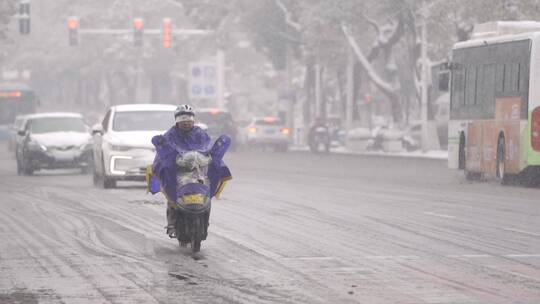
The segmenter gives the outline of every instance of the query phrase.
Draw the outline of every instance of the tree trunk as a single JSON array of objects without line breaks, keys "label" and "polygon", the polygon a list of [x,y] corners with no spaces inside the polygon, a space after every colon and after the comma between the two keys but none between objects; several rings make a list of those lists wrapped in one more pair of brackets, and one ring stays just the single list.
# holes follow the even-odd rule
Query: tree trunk
[{"label": "tree trunk", "polygon": [[303,105],[303,118],[305,125],[310,125],[312,120],[312,104],[314,100],[314,67],[312,62],[308,62],[306,66],[306,75],[304,81],[305,99]]}]

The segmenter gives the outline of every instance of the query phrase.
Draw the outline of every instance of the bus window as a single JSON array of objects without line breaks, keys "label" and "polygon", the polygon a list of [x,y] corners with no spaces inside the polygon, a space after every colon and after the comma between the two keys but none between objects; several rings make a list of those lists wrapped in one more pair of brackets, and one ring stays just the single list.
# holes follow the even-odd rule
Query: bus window
[{"label": "bus window", "polygon": [[528,67],[525,63],[520,63],[519,66],[519,76],[518,87],[518,91],[526,94],[528,91],[529,85],[528,72]]},{"label": "bus window", "polygon": [[519,65],[516,63],[508,63],[510,64],[505,64],[504,77],[504,90],[502,90],[506,93],[513,93],[518,92],[518,79]]},{"label": "bus window", "polygon": [[473,66],[470,66],[466,71],[466,77],[465,84],[466,82],[465,95],[465,105],[468,106],[473,105],[475,104],[477,76],[477,68]]},{"label": "bus window", "polygon": [[505,66],[502,64],[497,64],[496,70],[495,85],[495,91],[496,93],[500,93],[504,92],[504,76]]},{"label": "bus window", "polygon": [[494,64],[484,65],[484,84],[483,82],[484,87],[484,91],[482,109],[483,113],[485,113],[487,119],[488,118],[494,115],[495,108],[494,107],[495,102],[496,82],[496,65]]},{"label": "bus window", "polygon": [[486,80],[485,69],[482,65],[476,68],[477,79],[476,77],[476,93],[475,98],[474,105],[480,105],[484,103],[484,99],[486,87],[485,80]]},{"label": "bus window", "polygon": [[456,70],[452,75],[452,80],[451,85],[452,89],[451,96],[452,96],[451,103],[451,108],[454,109],[458,109],[460,106],[464,101],[464,74],[463,70],[459,70],[459,71]]}]

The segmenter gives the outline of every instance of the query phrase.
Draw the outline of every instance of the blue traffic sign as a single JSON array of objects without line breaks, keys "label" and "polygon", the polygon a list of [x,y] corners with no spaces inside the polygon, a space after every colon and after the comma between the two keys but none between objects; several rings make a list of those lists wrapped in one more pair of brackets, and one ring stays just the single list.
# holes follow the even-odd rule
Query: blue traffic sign
[{"label": "blue traffic sign", "polygon": [[210,85],[209,85],[204,88],[204,91],[207,96],[208,95],[214,95],[216,91],[214,86]]},{"label": "blue traffic sign", "polygon": [[207,78],[214,78],[216,77],[216,73],[215,68],[214,66],[206,66],[204,70],[204,76]]},{"label": "blue traffic sign", "polygon": [[195,67],[193,68],[192,69],[192,73],[191,73],[193,77],[200,77],[202,73],[201,69],[199,67]]},{"label": "blue traffic sign", "polygon": [[193,95],[197,95],[195,96],[201,95],[202,91],[202,88],[199,86],[193,86],[191,90]]},{"label": "blue traffic sign", "polygon": [[188,90],[190,98],[199,99],[213,99],[217,98],[217,88],[218,84],[217,77],[218,76],[216,63],[210,62],[194,62],[189,64],[189,75]]}]

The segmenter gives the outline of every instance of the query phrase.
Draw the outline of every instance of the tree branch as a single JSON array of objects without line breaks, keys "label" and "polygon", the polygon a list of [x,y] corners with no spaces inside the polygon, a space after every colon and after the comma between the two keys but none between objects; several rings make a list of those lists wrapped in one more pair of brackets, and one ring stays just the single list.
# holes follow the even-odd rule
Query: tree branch
[{"label": "tree branch", "polygon": [[376,33],[377,38],[380,34],[381,33],[379,25],[372,19],[367,16],[368,15],[363,14],[362,15],[366,21],[367,21],[369,25],[373,26],[376,32]]},{"label": "tree branch", "polygon": [[291,13],[283,3],[281,0],[275,0],[276,5],[280,8],[285,15],[286,21],[287,24],[299,32],[301,31],[301,25],[298,23],[292,20],[292,15]]},{"label": "tree branch", "polygon": [[395,25],[390,33],[386,37],[384,32],[379,29],[377,39],[375,44],[370,52],[367,57],[370,62],[376,58],[381,50],[386,48],[391,47],[398,42],[401,37],[403,33],[404,27],[402,18],[400,18],[397,25]]},{"label": "tree branch", "polygon": [[388,83],[381,79],[370,64],[366,57],[365,57],[352,34],[344,23],[343,25],[342,23],[341,28],[349,43],[355,52],[357,56],[360,63],[367,72],[369,77],[379,89],[387,94],[395,95],[395,91],[391,84]]},{"label": "tree branch", "polygon": [[289,43],[299,44],[303,44],[304,43],[300,40],[290,35],[271,25],[268,26],[270,31],[281,39]]}]

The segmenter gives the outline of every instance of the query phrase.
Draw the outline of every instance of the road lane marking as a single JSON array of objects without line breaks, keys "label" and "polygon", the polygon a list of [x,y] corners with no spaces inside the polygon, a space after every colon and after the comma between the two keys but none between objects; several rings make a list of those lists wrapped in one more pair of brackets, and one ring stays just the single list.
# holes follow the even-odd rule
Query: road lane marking
[{"label": "road lane marking", "polygon": [[453,219],[456,217],[454,216],[444,214],[442,214],[431,212],[423,212],[424,214],[436,217],[444,218],[449,219]]},{"label": "road lane marking", "polygon": [[511,258],[540,258],[540,254],[507,254],[509,255],[504,255],[504,257]]},{"label": "road lane marking", "polygon": [[336,260],[336,258],[335,257],[327,256],[301,256],[299,257],[284,257],[281,259],[286,260],[308,260],[306,261],[313,260]]},{"label": "road lane marking", "polygon": [[540,237],[540,234],[532,232],[517,229],[509,228],[503,228],[501,229],[507,231],[512,232],[519,233],[532,236]]},{"label": "road lane marking", "polygon": [[447,255],[444,257],[451,258],[468,258],[472,259],[479,258],[489,258],[496,257],[496,256],[484,254],[465,254],[463,255]]},{"label": "road lane marking", "polygon": [[420,257],[419,256],[411,255],[373,255],[369,256],[365,256],[362,258],[366,259],[381,260],[402,259],[420,259]]},{"label": "road lane marking", "polygon": [[[469,254],[445,255],[444,258],[463,259],[472,259],[495,258],[540,258],[540,254],[523,254],[520,253],[516,254],[497,255],[483,254]],[[424,257],[415,255],[367,255],[355,257],[355,259],[362,260],[419,260],[428,258]],[[339,258],[330,256],[303,256],[299,257],[283,257],[279,259],[284,260],[290,260],[313,261],[320,261],[339,260]]]}]

